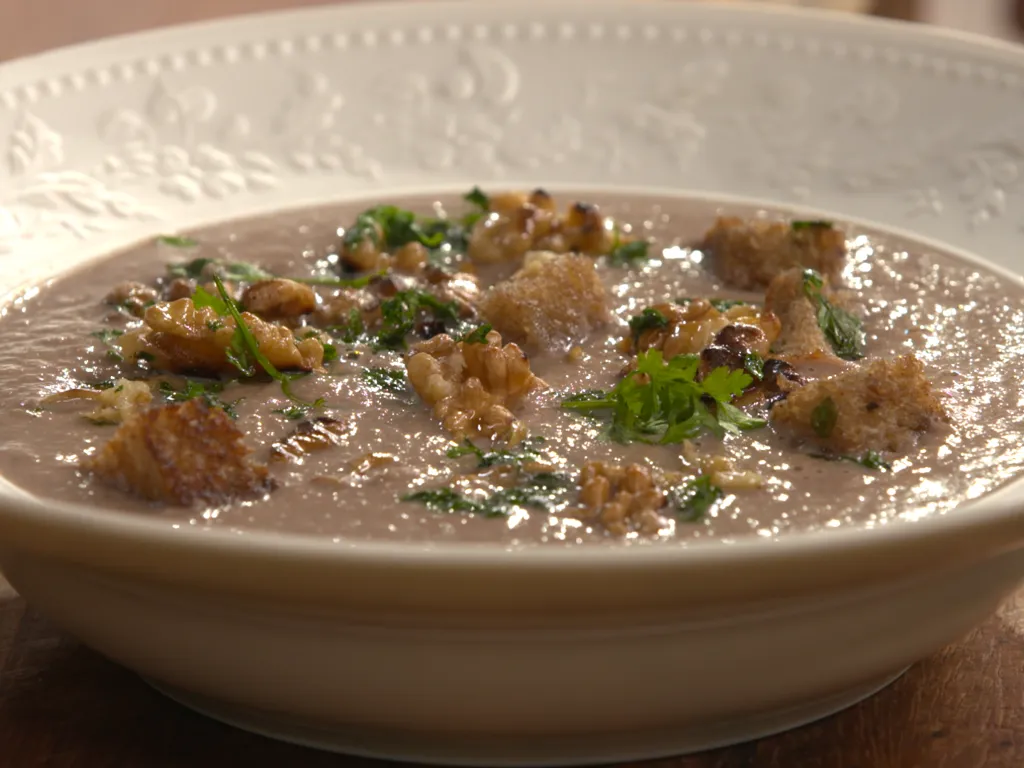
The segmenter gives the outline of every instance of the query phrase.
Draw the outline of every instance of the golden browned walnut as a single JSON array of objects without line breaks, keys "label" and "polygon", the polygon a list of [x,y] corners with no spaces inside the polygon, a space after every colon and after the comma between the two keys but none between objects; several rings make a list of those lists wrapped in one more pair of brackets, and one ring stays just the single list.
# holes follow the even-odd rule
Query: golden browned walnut
[{"label": "golden browned walnut", "polygon": [[300,463],[308,453],[326,449],[338,444],[340,440],[348,431],[349,425],[329,417],[318,417],[311,420],[300,422],[289,434],[272,445],[270,451],[271,459],[279,461],[284,460]]},{"label": "golden browned walnut", "polygon": [[523,267],[508,280],[498,283],[483,293],[478,304],[479,313],[509,340],[534,349],[566,348],[609,321],[608,297],[591,259],[579,255],[536,252],[528,255]]},{"label": "golden browned walnut", "polygon": [[[781,330],[774,350],[782,355],[796,356],[835,357],[832,348],[820,327],[817,317],[817,308],[807,296],[804,290],[803,268],[794,268],[782,272],[771,281],[765,294],[765,308],[778,316],[781,323]],[[821,290],[822,294],[826,299],[835,300],[826,280]]]},{"label": "golden browned walnut", "polygon": [[468,257],[475,263],[493,263],[517,261],[531,251],[578,252],[596,256],[609,253],[615,244],[615,233],[610,220],[603,216],[596,206],[584,203],[575,203],[560,215],[552,197],[542,190],[537,190],[529,195],[514,193],[497,194],[491,198],[491,213],[480,220],[471,231],[468,249]]},{"label": "golden browned walnut", "polygon": [[185,402],[147,409],[129,417],[95,456],[84,459],[81,465],[105,483],[150,500],[188,506],[198,502],[217,505],[237,498],[250,497],[267,492],[270,488],[267,468],[252,461],[241,432],[223,410],[210,407],[199,398]]},{"label": "golden browned walnut", "polygon": [[846,256],[845,233],[829,225],[815,225],[796,228],[788,222],[760,220],[746,220],[734,217],[720,217],[706,234],[702,247],[710,254],[712,268],[717,276],[733,287],[750,290],[764,287],[778,274],[793,267],[810,268],[835,281],[839,278]]},{"label": "golden browned walnut", "polygon": [[175,301],[181,299],[192,297],[195,292],[197,282],[191,279],[178,277],[167,283],[164,289],[163,298],[166,301]]},{"label": "golden browned walnut", "polygon": [[682,444],[682,455],[685,463],[698,469],[700,474],[709,476],[711,484],[726,491],[737,491],[758,489],[764,485],[764,477],[757,472],[750,470],[744,470],[737,466],[734,459],[720,454],[706,455],[699,454],[696,447],[692,441],[686,439]]},{"label": "golden browned walnut", "polygon": [[[176,301],[159,303],[147,309],[142,328],[124,334],[116,340],[127,360],[149,359],[155,369],[186,373],[203,373],[213,375],[238,371],[226,356],[237,325],[232,317],[221,317],[210,307],[197,308],[191,299],[181,299]],[[262,354],[279,370],[298,370],[311,371],[321,368],[323,360],[323,345],[316,337],[297,340],[290,328],[266,322],[246,311],[240,315],[255,339]]]},{"label": "golden browned walnut", "polygon": [[853,454],[868,450],[883,451],[903,451],[910,447],[916,435],[931,429],[948,418],[927,377],[920,361],[911,354],[891,360],[880,360],[847,371],[831,378],[815,381],[789,392],[788,397],[771,410],[771,420],[775,425],[836,454]]},{"label": "golden browned walnut", "polygon": [[284,278],[274,278],[256,282],[247,287],[242,296],[241,303],[245,310],[268,320],[290,318],[295,318],[313,311],[316,307],[316,295],[310,286]]},{"label": "golden browned walnut", "polygon": [[649,468],[639,464],[617,465],[599,461],[588,461],[582,466],[579,479],[580,489],[579,498],[585,516],[593,516],[613,535],[624,536],[633,531],[655,535],[669,524],[660,511],[668,502],[667,496],[663,488],[664,478],[655,476]]},{"label": "golden browned walnut", "polygon": [[400,247],[394,252],[391,264],[393,271],[413,275],[420,273],[427,266],[429,253],[428,249],[419,242],[413,241]]},{"label": "golden browned walnut", "polygon": [[149,406],[153,398],[149,384],[143,381],[135,381],[122,378],[114,382],[112,386],[102,390],[86,389],[74,389],[50,395],[42,400],[43,405],[72,400],[91,400],[97,404],[97,408],[93,411],[84,414],[85,418],[97,423],[110,424],[123,422],[132,415]]},{"label": "golden browned walnut", "polygon": [[[751,304],[739,304],[720,311],[706,299],[694,299],[681,305],[667,303],[657,304],[650,308],[660,314],[668,323],[655,325],[627,338],[623,346],[628,353],[643,352],[652,349],[660,349],[667,360],[682,354],[700,354],[712,347],[709,358],[724,358],[718,364],[741,368],[744,352],[753,352],[765,358],[780,331],[779,319],[772,313]],[[736,357],[739,365],[732,365],[731,360]]]},{"label": "golden browned walnut", "polygon": [[406,363],[409,380],[420,398],[431,407],[446,429],[458,439],[475,434],[516,443],[525,435],[525,429],[514,417],[512,409],[532,390],[546,385],[531,372],[528,357],[514,344],[503,345],[499,332],[491,331],[485,343],[457,342],[446,334],[441,334],[415,346]]},{"label": "golden browned walnut", "polygon": [[147,307],[155,303],[159,297],[158,290],[141,283],[129,281],[117,284],[104,299],[105,304],[124,307],[128,312],[137,317],[141,317]]}]

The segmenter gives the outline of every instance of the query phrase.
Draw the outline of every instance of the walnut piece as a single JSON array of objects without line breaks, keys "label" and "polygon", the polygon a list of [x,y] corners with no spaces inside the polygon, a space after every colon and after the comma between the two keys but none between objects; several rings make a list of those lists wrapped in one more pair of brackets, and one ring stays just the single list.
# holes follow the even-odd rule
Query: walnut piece
[{"label": "walnut piece", "polygon": [[740,363],[729,367],[742,367],[742,353],[748,351],[766,357],[780,330],[780,323],[774,314],[751,304],[739,304],[719,311],[706,299],[698,298],[681,305],[669,303],[658,304],[651,307],[667,320],[666,326],[645,329],[637,337],[629,336],[623,345],[627,353],[643,352],[652,349],[660,349],[666,361],[682,354],[700,354],[710,349],[708,362],[712,363],[719,357],[723,357],[722,365],[727,365],[723,358],[739,355]]},{"label": "walnut piece", "polygon": [[470,236],[468,255],[474,263],[494,263],[518,261],[531,251],[578,252],[594,256],[606,254],[614,247],[615,235],[610,220],[603,216],[597,206],[576,202],[563,213],[558,212],[554,199],[541,189],[530,194],[508,193],[491,196],[491,213],[483,217],[474,227]]},{"label": "walnut piece", "polygon": [[96,410],[83,414],[86,418],[96,423],[107,424],[121,423],[134,414],[150,405],[153,398],[149,384],[143,381],[135,381],[122,378],[114,382],[112,386],[102,390],[86,389],[74,389],[50,395],[42,400],[43,405],[71,400],[91,400],[98,404]]},{"label": "walnut piece", "polygon": [[446,334],[441,334],[415,346],[411,355],[405,360],[409,380],[420,398],[431,407],[446,429],[458,439],[474,434],[517,443],[525,434],[525,429],[515,418],[511,410],[531,391],[546,385],[531,372],[528,357],[513,342],[502,347],[502,337],[497,331],[490,331],[485,343],[457,342]]},{"label": "walnut piece", "polygon": [[127,281],[118,284],[110,291],[104,299],[105,304],[116,306],[122,306],[131,314],[137,317],[142,317],[147,307],[155,303],[159,298],[159,294],[156,289],[138,282]]},{"label": "walnut piece", "polygon": [[[174,372],[213,375],[238,372],[227,356],[237,325],[232,317],[221,317],[210,307],[197,308],[191,299],[182,299],[172,302],[159,303],[146,310],[142,328],[124,334],[115,341],[128,361],[148,356],[154,368]],[[245,311],[241,316],[257,343],[259,350],[277,369],[311,371],[321,368],[323,360],[323,344],[316,338],[296,339],[291,329],[265,321]]]},{"label": "walnut piece", "polygon": [[199,398],[182,403],[151,408],[130,416],[95,456],[83,459],[81,466],[107,484],[150,500],[186,506],[199,502],[221,504],[236,498],[257,496],[270,490],[267,467],[252,462],[249,449],[244,445],[243,435],[223,410],[210,407]]},{"label": "walnut piece", "polygon": [[294,318],[312,312],[316,307],[316,295],[310,286],[285,278],[274,278],[253,283],[246,288],[242,296],[241,303],[245,310],[268,320]]},{"label": "walnut piece", "polygon": [[664,478],[655,477],[649,468],[639,464],[617,465],[599,461],[587,461],[581,468],[579,480],[580,488],[579,499],[587,517],[593,515],[613,535],[624,536],[633,531],[655,535],[670,524],[660,511],[667,503],[668,499],[665,492],[660,486],[664,484]]}]

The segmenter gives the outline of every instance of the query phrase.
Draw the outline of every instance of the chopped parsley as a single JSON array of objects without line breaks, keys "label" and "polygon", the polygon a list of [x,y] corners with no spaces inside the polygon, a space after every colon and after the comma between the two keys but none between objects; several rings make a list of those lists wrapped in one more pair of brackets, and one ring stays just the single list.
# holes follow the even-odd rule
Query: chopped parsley
[{"label": "chopped parsley", "polygon": [[632,317],[629,321],[629,326],[631,330],[634,345],[638,344],[640,336],[645,332],[649,330],[664,328],[669,325],[669,321],[667,317],[658,310],[651,308],[645,308],[640,314]]},{"label": "chopped parsley", "polygon": [[369,241],[381,250],[390,251],[413,242],[419,243],[431,251],[443,249],[464,252],[468,244],[467,229],[479,219],[483,212],[472,213],[463,221],[430,217],[419,217],[414,212],[391,205],[380,205],[364,211],[357,216],[355,222],[344,232],[343,243],[347,249],[353,249],[361,243]]},{"label": "chopped parsley", "polygon": [[349,344],[354,344],[360,341],[365,331],[365,325],[363,321],[361,312],[355,308],[351,308],[349,312],[347,321],[341,325],[330,326],[327,330],[338,338],[344,343]]},{"label": "chopped parsley", "polygon": [[271,412],[284,416],[284,418],[297,421],[308,417],[315,408],[312,404],[295,404],[284,408],[274,410]]},{"label": "chopped parsley", "polygon": [[888,471],[892,471],[892,465],[884,459],[879,452],[873,450],[869,450],[859,456],[833,454],[811,453],[811,457],[832,461],[844,461],[854,463],[871,470]]},{"label": "chopped parsley", "polygon": [[826,438],[830,437],[834,430],[838,419],[838,409],[831,397],[825,397],[814,409],[811,414],[811,425],[816,435],[822,438]]},{"label": "chopped parsley", "polygon": [[168,265],[167,271],[171,277],[193,279],[199,279],[212,275],[230,282],[255,282],[275,277],[257,266],[243,262],[228,262],[210,258],[201,257],[189,261]]},{"label": "chopped parsley", "polygon": [[700,475],[681,486],[671,490],[668,495],[670,508],[672,508],[679,519],[686,522],[694,522],[702,518],[724,495],[721,488],[712,484],[710,475]]},{"label": "chopped parsley", "polygon": [[180,236],[163,235],[157,237],[156,241],[160,244],[176,248],[192,248],[199,245],[198,241],[190,237]]},{"label": "chopped parsley", "polygon": [[617,233],[612,248],[608,255],[608,263],[613,266],[623,267],[632,266],[638,262],[643,261],[649,258],[649,242],[643,240],[621,241]]},{"label": "chopped parsley", "polygon": [[279,371],[260,349],[258,342],[243,318],[240,309],[227,292],[219,275],[214,275],[213,279],[219,295],[215,296],[198,286],[193,296],[193,301],[196,307],[210,306],[219,314],[232,316],[236,326],[232,339],[225,353],[227,358],[244,376],[249,377],[256,375],[258,366],[268,375],[279,383],[284,394],[297,405],[312,408],[322,407],[324,399],[320,398],[312,402],[303,401],[292,393],[290,384],[293,380],[307,374],[286,374]]},{"label": "chopped parsley", "polygon": [[490,198],[478,187],[475,186],[462,198],[475,209],[464,216],[461,223],[464,230],[471,230],[474,225],[490,211]]},{"label": "chopped parsley", "polygon": [[764,368],[765,360],[756,352],[748,351],[744,353],[743,362],[743,369],[750,374],[754,381],[762,381],[764,377]]},{"label": "chopped parsley", "polygon": [[381,349],[404,349],[406,337],[414,331],[418,322],[423,318],[430,319],[446,327],[457,324],[459,318],[458,307],[454,302],[443,302],[432,294],[419,290],[411,289],[404,291],[400,291],[380,305],[383,323],[375,342],[376,346]]},{"label": "chopped parsley", "polygon": [[753,382],[749,373],[724,367],[715,368],[701,382],[696,379],[699,368],[699,357],[695,355],[680,355],[665,363],[660,350],[652,349],[638,356],[636,370],[630,373],[610,391],[586,391],[563,400],[561,407],[590,415],[605,411],[612,412],[607,436],[616,442],[677,443],[696,436],[705,429],[719,435],[764,427],[766,423],[763,419],[751,417],[730,403]]},{"label": "chopped parsley", "polygon": [[201,397],[210,407],[221,409],[233,419],[238,417],[234,409],[241,399],[230,402],[223,401],[219,396],[224,388],[224,383],[215,380],[203,381],[193,379],[186,379],[184,388],[178,390],[170,383],[166,381],[161,381],[159,387],[160,394],[169,402],[183,402]]},{"label": "chopped parsley", "polygon": [[539,462],[542,458],[539,448],[544,442],[544,438],[538,436],[528,438],[512,449],[501,449],[485,451],[468,439],[464,440],[461,444],[450,448],[445,452],[448,458],[455,459],[470,455],[474,456],[477,460],[477,469],[483,469],[498,465],[508,465],[520,467],[525,463]]},{"label": "chopped parsley", "polygon": [[795,231],[818,229],[830,229],[834,226],[833,222],[826,220],[797,220],[791,222],[791,229]]},{"label": "chopped parsley", "polygon": [[[713,308],[720,312],[724,312],[736,306],[748,306],[750,302],[743,300],[716,298],[706,299]],[[676,303],[684,306],[695,300],[689,297],[676,298]]]},{"label": "chopped parsley", "polygon": [[472,330],[468,331],[455,339],[466,344],[487,344],[487,335],[494,329],[491,325],[485,323]]},{"label": "chopped parsley", "polygon": [[845,310],[832,304],[822,293],[823,280],[820,274],[813,270],[808,269],[803,272],[803,289],[806,296],[816,307],[818,324],[836,355],[844,360],[856,360],[862,358],[865,337],[861,320]]},{"label": "chopped parsley", "polygon": [[401,393],[406,391],[406,374],[401,370],[378,367],[365,369],[361,372],[362,378],[366,381],[370,388],[379,391],[385,391],[393,393]]},{"label": "chopped parsley", "polygon": [[400,496],[402,501],[412,501],[422,503],[430,509],[440,512],[473,514],[493,518],[505,518],[517,508],[528,507],[549,511],[553,511],[564,502],[572,483],[564,474],[544,472],[531,475],[522,483],[495,491],[491,496],[470,498],[450,488],[424,490]]},{"label": "chopped parsley", "polygon": [[107,347],[106,354],[109,359],[115,362],[123,362],[123,356],[118,348],[114,346],[115,340],[124,334],[124,330],[114,329],[102,329],[89,334],[98,340]]}]

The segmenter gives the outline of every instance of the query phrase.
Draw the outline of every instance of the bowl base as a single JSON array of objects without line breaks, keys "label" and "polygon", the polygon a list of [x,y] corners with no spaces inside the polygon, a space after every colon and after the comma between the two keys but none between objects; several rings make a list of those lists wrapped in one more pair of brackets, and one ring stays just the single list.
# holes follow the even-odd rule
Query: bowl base
[{"label": "bowl base", "polygon": [[807,703],[700,727],[614,733],[599,733],[564,736],[453,734],[438,734],[365,726],[315,723],[281,714],[218,701],[148,680],[152,687],[175,701],[203,715],[259,735],[312,748],[370,758],[447,765],[516,768],[605,764],[663,758],[727,746],[785,731],[834,714],[870,696],[892,683],[907,670],[902,670]]}]

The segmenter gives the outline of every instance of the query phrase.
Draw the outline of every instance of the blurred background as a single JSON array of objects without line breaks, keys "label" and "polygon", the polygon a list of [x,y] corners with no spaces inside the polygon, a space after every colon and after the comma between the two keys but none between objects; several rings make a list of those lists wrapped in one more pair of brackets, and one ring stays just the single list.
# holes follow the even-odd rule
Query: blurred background
[{"label": "blurred background", "polygon": [[[50,48],[113,34],[125,33],[163,25],[249,12],[327,4],[338,0],[159,0],[0,0],[0,60],[21,56]],[[752,0],[783,5],[832,8],[853,13],[868,13],[913,20],[1024,42],[1020,21],[1024,0]],[[730,2],[734,0],[671,0],[677,2]]]}]

